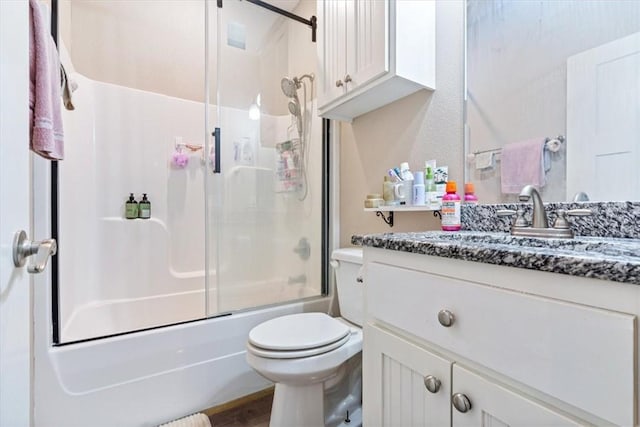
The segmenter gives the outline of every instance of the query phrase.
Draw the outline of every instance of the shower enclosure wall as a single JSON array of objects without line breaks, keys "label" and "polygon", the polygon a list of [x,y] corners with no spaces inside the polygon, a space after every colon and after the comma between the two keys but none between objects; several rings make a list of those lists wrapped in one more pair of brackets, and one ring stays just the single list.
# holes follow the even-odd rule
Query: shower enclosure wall
[{"label": "shower enclosure wall", "polygon": [[[322,124],[316,114],[313,91],[316,62],[315,47],[307,27],[246,2],[226,0],[221,10],[214,1],[99,1],[59,0],[61,55],[70,79],[77,88],[73,94],[74,111],[64,111],[67,156],[59,165],[58,199],[59,245],[57,295],[55,343],[67,343],[179,323],[322,295],[322,210]],[[127,219],[125,203],[131,192],[139,203],[144,192],[152,204],[150,219]],[[315,12],[315,2],[280,2],[307,18]],[[220,151],[216,154],[213,131],[220,128]],[[282,84],[285,78],[295,83],[285,96]],[[221,173],[213,173],[217,154]]]}]

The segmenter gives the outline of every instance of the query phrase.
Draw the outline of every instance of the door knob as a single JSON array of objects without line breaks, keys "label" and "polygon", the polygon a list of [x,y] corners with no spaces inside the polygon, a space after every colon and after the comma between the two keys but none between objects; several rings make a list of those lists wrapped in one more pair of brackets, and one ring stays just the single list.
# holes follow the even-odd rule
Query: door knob
[{"label": "door knob", "polygon": [[425,377],[424,378],[424,384],[427,390],[432,393],[437,393],[440,389],[441,385],[441,381],[434,376],[433,375],[429,375]]},{"label": "door knob", "polygon": [[455,317],[453,313],[451,311],[443,309],[438,312],[438,320],[441,325],[445,327],[449,327],[453,325],[455,321]]},{"label": "door knob", "polygon": [[459,412],[464,413],[468,412],[472,407],[471,402],[465,394],[459,393],[455,393],[452,397],[452,401],[453,405]]},{"label": "door knob", "polygon": [[343,84],[342,80],[337,80],[335,84],[337,88],[338,87],[342,87],[343,85]]},{"label": "door knob", "polygon": [[22,230],[14,234],[13,247],[13,259],[15,267],[23,267],[26,262],[26,258],[35,255],[35,260],[27,268],[28,272],[34,274],[41,273],[45,268],[50,257],[57,253],[57,245],[55,239],[48,239],[38,242],[28,240],[26,232]]},{"label": "door knob", "polygon": [[352,79],[350,75],[348,74],[346,74],[344,78],[344,82],[347,83],[352,82]]}]

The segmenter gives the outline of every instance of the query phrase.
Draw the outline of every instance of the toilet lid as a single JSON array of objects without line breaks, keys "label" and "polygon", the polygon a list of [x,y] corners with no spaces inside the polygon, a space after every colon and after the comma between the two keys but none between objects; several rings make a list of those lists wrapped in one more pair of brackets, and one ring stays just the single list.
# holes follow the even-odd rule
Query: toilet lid
[{"label": "toilet lid", "polygon": [[314,356],[330,352],[331,351],[342,346],[350,339],[350,334],[341,339],[328,345],[302,350],[283,351],[281,350],[268,350],[257,347],[248,342],[247,346],[247,350],[254,355],[265,358],[276,359],[296,359]]},{"label": "toilet lid", "polygon": [[266,350],[287,351],[305,350],[319,347],[323,347],[341,340],[349,335],[350,329],[347,325],[323,313],[302,313],[279,317],[265,322],[253,328],[249,334],[249,344]]}]

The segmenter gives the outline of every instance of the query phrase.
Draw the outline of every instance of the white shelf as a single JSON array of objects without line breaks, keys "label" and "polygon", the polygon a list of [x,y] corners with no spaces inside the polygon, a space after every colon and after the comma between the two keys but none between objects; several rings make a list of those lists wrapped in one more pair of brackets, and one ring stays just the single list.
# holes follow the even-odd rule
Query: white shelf
[{"label": "white shelf", "polygon": [[381,206],[377,208],[364,208],[364,212],[375,212],[379,211],[384,212],[401,212],[424,211],[437,211],[441,209],[437,208],[433,208],[425,206],[401,206],[395,205],[397,206]]},{"label": "white shelf", "polygon": [[[440,216],[440,209],[423,206],[402,206],[396,205],[394,206],[381,206],[377,208],[364,208],[364,212],[376,212],[376,216],[381,217],[385,223],[391,227],[393,227],[394,221],[394,212],[411,212],[430,211],[434,213],[434,216]],[[388,212],[387,216],[382,212]]]}]

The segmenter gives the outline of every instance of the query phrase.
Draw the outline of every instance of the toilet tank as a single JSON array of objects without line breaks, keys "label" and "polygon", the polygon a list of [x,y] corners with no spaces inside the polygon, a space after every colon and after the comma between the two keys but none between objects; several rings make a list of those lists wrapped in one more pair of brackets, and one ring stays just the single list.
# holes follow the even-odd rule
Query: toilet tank
[{"label": "toilet tank", "polygon": [[331,264],[335,270],[337,291],[341,317],[357,325],[362,326],[364,322],[363,306],[364,302],[363,283],[357,281],[362,278],[363,254],[362,248],[341,248],[333,251]]}]

